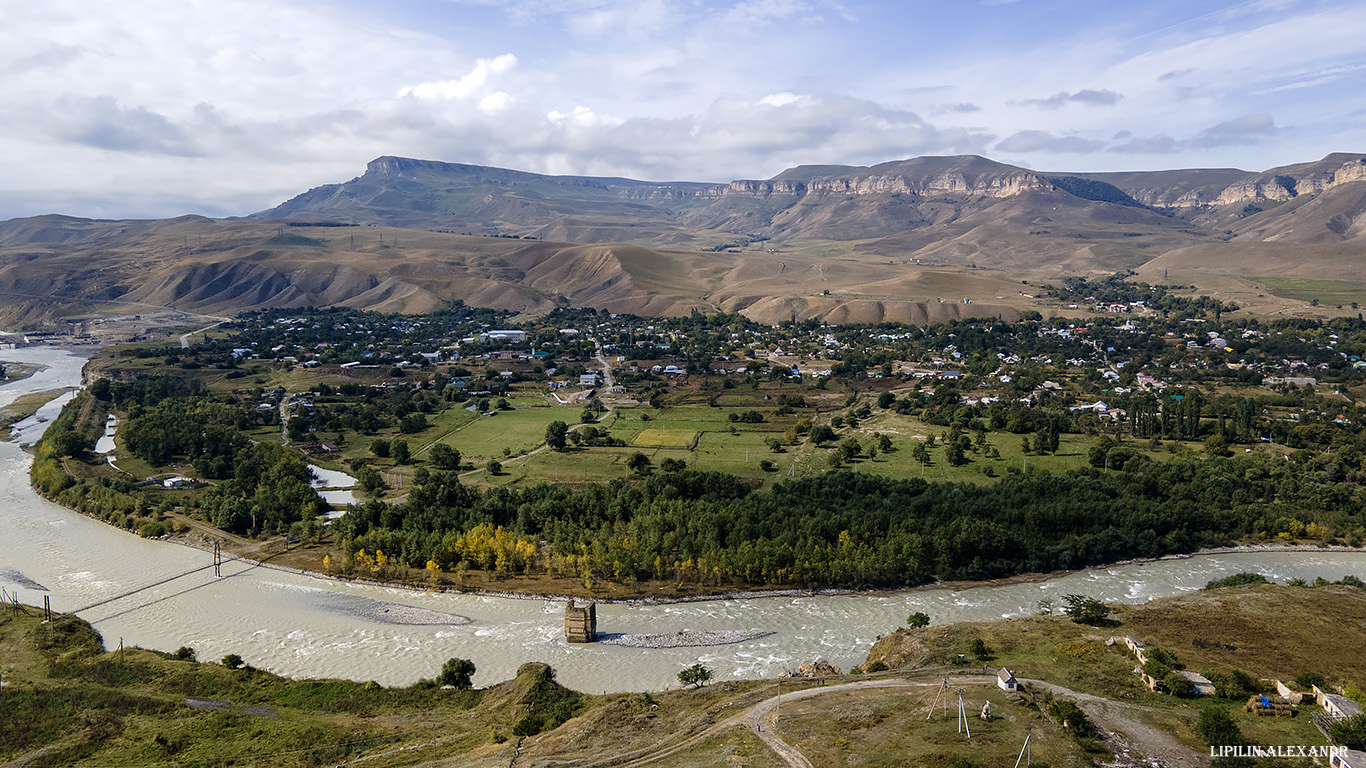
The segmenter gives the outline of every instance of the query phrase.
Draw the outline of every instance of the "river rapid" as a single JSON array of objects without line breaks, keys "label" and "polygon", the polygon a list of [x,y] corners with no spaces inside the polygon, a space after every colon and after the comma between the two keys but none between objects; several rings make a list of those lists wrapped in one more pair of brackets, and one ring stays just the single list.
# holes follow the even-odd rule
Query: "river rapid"
[{"label": "river rapid", "polygon": [[[895,630],[911,612],[924,611],[937,623],[1031,614],[1040,600],[1075,593],[1132,603],[1199,589],[1209,580],[1248,570],[1278,579],[1366,575],[1366,552],[1263,552],[1213,554],[1084,570],[1038,581],[960,589],[934,588],[870,595],[754,598],[643,606],[604,604],[597,606],[600,632],[654,634],[693,630],[760,630],[774,633],[756,640],[727,646],[654,650],[606,644],[570,645],[563,638],[563,601],[434,594],[337,581],[228,560],[218,578],[211,568],[172,578],[211,564],[210,554],[178,544],[144,539],[64,509],[37,496],[28,483],[29,457],[16,442],[0,443],[0,585],[32,605],[48,594],[56,611],[72,611],[169,578],[169,582],[79,613],[103,634],[107,648],[123,643],[167,651],[188,644],[206,661],[237,652],[251,665],[294,677],[335,677],[400,685],[436,675],[445,659],[464,656],[477,664],[477,686],[510,678],[520,664],[534,660],[552,664],[564,684],[590,693],[677,688],[676,672],[700,660],[713,669],[718,679],[772,677],[785,668],[821,657],[845,669],[861,662],[877,636]],[[61,350],[37,347],[2,352],[0,358],[49,366],[30,378],[0,387],[0,406],[25,393],[79,385],[84,358]],[[60,407],[57,403],[20,426],[18,441],[32,443]],[[467,618],[468,622],[435,623],[432,611]]]}]

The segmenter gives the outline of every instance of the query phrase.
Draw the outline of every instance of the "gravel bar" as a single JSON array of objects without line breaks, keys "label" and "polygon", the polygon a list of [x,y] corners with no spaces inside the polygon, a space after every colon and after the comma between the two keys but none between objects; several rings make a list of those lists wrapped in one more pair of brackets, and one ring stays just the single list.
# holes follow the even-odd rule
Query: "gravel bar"
[{"label": "gravel bar", "polygon": [[724,630],[692,631],[686,630],[681,632],[662,634],[602,634],[600,643],[639,648],[663,649],[669,648],[719,646],[746,642],[775,634],[774,632],[757,630]]}]

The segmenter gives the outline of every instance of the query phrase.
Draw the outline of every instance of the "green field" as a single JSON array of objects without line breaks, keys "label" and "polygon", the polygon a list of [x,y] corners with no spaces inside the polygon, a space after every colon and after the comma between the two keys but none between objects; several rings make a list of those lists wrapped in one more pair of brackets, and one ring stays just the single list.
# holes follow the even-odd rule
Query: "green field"
[{"label": "green field", "polygon": [[1324,305],[1349,305],[1353,303],[1366,303],[1366,285],[1354,282],[1287,277],[1253,277],[1251,281],[1265,285],[1278,297],[1309,302],[1315,300]]},{"label": "green field", "polygon": [[[447,443],[472,460],[503,458],[505,448],[510,455],[519,455],[544,443],[547,425],[556,420],[574,423],[578,421],[579,409],[566,407],[531,407],[499,412],[490,415],[476,416],[438,439],[439,442]],[[419,442],[422,437],[433,432],[429,429],[412,442]],[[468,411],[453,409],[471,415]]]},{"label": "green field", "polygon": [[679,448],[686,448],[694,443],[700,433],[693,431],[658,429],[642,429],[629,441],[631,445],[639,447]]}]

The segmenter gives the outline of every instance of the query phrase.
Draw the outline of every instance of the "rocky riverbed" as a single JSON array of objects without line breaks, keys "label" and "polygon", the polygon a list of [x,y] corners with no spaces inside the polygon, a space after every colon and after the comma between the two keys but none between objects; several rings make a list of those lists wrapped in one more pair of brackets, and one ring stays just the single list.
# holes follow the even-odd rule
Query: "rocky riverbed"
[{"label": "rocky riverbed", "polygon": [[600,634],[600,643],[639,648],[652,648],[656,649],[671,648],[717,646],[746,642],[775,634],[773,632],[757,630],[685,630],[674,633],[656,634]]}]

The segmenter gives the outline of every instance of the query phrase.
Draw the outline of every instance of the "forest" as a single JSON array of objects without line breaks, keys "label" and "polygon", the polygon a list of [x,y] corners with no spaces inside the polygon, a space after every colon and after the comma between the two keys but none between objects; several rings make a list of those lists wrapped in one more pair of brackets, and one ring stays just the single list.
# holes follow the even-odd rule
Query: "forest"
[{"label": "forest", "polygon": [[483,491],[462,485],[453,474],[434,472],[399,505],[372,501],[354,507],[333,526],[343,552],[339,568],[371,566],[376,552],[410,567],[444,571],[485,570],[498,575],[533,572],[587,579],[682,581],[709,584],[881,587],[914,585],[935,579],[985,579],[1193,551],[1293,531],[1360,544],[1366,493],[1344,485],[1323,482],[1297,464],[1240,458],[1145,463],[1133,471],[1101,472],[1088,467],[1065,475],[1025,474],[982,485],[890,479],[844,470],[775,485],[762,494],[729,476],[687,470],[656,473],[635,484],[622,481],[576,490],[543,485],[517,490],[502,487]]}]

